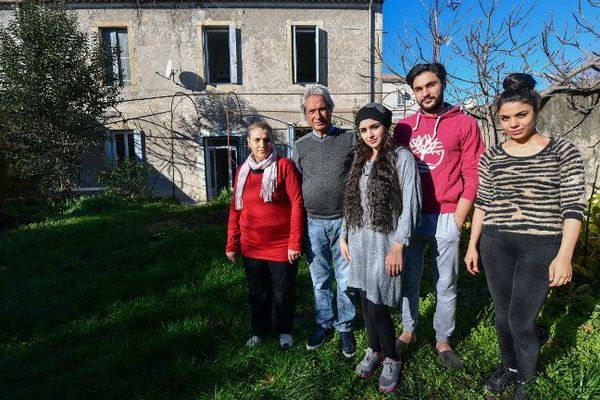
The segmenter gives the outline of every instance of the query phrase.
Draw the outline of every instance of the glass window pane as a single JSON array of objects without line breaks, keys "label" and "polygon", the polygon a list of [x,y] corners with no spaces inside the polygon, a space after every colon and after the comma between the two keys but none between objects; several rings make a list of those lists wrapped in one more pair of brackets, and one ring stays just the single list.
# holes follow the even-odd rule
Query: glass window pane
[{"label": "glass window pane", "polygon": [[208,72],[208,82],[213,83],[230,83],[230,65],[229,42],[229,29],[206,29],[206,52]]},{"label": "glass window pane", "polygon": [[123,134],[115,134],[115,139],[117,155],[117,159],[122,161],[125,157],[125,145],[124,141],[125,139],[125,135]]},{"label": "glass window pane", "polygon": [[296,28],[295,43],[296,55],[296,59],[295,61],[297,82],[316,82],[316,31],[314,27],[310,28]]}]

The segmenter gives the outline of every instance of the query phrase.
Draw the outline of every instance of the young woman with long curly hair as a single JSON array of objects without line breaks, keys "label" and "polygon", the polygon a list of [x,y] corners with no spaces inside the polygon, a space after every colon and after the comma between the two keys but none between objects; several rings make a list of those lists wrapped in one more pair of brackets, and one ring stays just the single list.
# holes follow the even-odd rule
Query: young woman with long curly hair
[{"label": "young woman with long curly hair", "polygon": [[391,112],[381,104],[369,103],[358,111],[354,122],[361,138],[357,145],[353,162],[347,178],[344,193],[343,223],[340,244],[343,257],[350,263],[350,270],[348,286],[359,290],[368,339],[368,346],[365,356],[356,368],[357,376],[364,377],[371,375],[379,365],[384,364],[379,381],[379,391],[392,392],[397,388],[401,364],[400,358],[395,349],[395,331],[388,307],[397,307],[401,299],[401,273],[403,266],[403,249],[408,245],[420,211],[421,198],[419,176],[414,158],[407,148],[393,145],[389,129],[391,125]]}]

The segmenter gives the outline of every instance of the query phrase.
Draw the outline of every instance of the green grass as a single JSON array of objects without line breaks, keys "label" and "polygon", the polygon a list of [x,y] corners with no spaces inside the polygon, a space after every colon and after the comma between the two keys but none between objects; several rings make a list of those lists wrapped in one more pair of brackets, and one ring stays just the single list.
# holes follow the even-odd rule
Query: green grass
[{"label": "green grass", "polygon": [[[219,207],[185,207],[166,202],[123,202],[98,198],[74,201],[67,207],[39,214],[38,219],[0,234],[0,399],[385,399],[485,399],[481,389],[484,378],[493,371],[499,360],[493,324],[493,311],[482,275],[474,278],[461,273],[457,328],[453,341],[464,360],[466,368],[458,372],[442,369],[432,346],[434,334],[431,324],[434,302],[427,270],[423,286],[419,343],[407,351],[400,390],[394,395],[380,395],[376,389],[377,376],[362,381],[354,376],[355,360],[348,361],[340,354],[338,337],[313,353],[304,350],[304,340],[313,328],[312,286],[304,260],[298,277],[298,303],[294,349],[282,354],[274,339],[251,351],[243,347],[250,334],[246,283],[241,266],[229,264],[224,256],[225,224],[215,222],[214,213]],[[554,291],[544,307],[539,322],[550,335],[542,349],[540,375],[534,390],[538,399],[600,399],[600,298],[593,289],[574,299],[567,290]],[[361,315],[357,316],[359,352],[363,351],[366,341]]]}]

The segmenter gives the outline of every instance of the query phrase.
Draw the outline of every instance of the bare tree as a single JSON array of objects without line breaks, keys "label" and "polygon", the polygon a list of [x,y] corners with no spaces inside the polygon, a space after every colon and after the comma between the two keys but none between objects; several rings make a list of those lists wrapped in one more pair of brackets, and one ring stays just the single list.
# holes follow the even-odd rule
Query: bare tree
[{"label": "bare tree", "polygon": [[[600,2],[596,0],[579,0],[572,12],[570,23],[563,28],[558,28],[553,15],[545,22],[541,31],[533,34],[526,34],[528,25],[531,19],[533,7],[523,1],[503,16],[500,11],[501,0],[485,1],[480,0],[469,8],[465,8],[459,1],[420,0],[426,12],[421,17],[428,30],[404,27],[404,33],[399,38],[397,55],[399,60],[398,66],[385,65],[393,72],[401,76],[413,65],[420,62],[440,61],[451,66],[455,60],[460,62],[461,68],[449,69],[450,80],[447,90],[448,97],[458,103],[475,103],[476,107],[466,110],[480,120],[485,139],[488,145],[498,143],[501,134],[495,123],[493,101],[502,89],[502,81],[507,73],[515,70],[526,71],[539,78],[545,86],[541,91],[543,98],[559,93],[575,94],[600,93],[600,48],[593,43],[600,43]],[[577,105],[579,111],[584,112],[599,105],[593,104],[584,106]],[[468,19],[473,10],[481,16]],[[444,23],[440,22],[443,15],[448,15]],[[447,49],[448,54],[442,54],[442,49]]]}]

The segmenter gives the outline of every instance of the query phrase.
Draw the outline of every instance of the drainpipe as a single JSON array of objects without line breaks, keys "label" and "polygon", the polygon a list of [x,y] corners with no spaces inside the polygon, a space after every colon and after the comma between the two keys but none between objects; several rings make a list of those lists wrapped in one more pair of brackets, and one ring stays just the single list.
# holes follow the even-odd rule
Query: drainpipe
[{"label": "drainpipe", "polygon": [[369,5],[369,37],[370,41],[369,62],[369,101],[374,103],[375,99],[375,54],[374,56],[375,48],[375,20],[373,17],[373,0],[370,0]]}]

